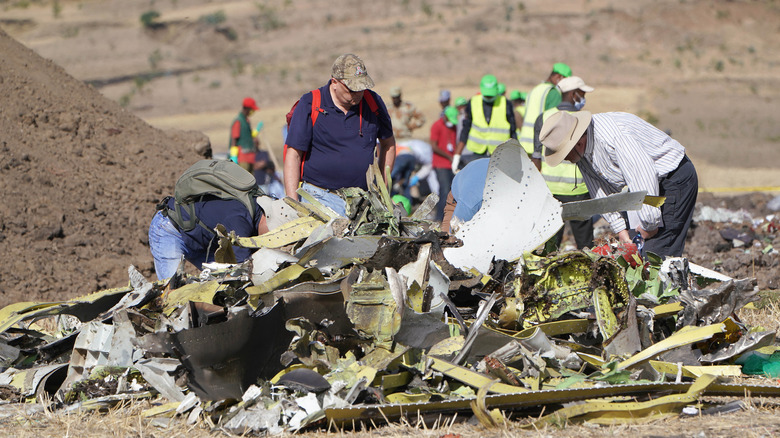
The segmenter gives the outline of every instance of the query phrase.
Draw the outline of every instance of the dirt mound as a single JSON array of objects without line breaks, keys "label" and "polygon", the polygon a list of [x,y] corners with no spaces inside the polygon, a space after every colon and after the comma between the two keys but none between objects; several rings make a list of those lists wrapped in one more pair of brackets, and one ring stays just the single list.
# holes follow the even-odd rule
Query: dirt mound
[{"label": "dirt mound", "polygon": [[0,213],[0,239],[5,249],[0,256],[0,307],[16,301],[57,300],[127,283],[127,266],[133,263],[148,277],[153,275],[153,266],[147,243],[146,230],[157,200],[170,192],[179,174],[198,158],[194,149],[207,141],[200,133],[190,131],[164,132],[152,127],[89,87],[71,77],[61,68],[18,43],[0,29],[0,85],[3,91],[3,108],[0,112],[0,132],[4,133],[0,143],[0,183],[5,205]]}]

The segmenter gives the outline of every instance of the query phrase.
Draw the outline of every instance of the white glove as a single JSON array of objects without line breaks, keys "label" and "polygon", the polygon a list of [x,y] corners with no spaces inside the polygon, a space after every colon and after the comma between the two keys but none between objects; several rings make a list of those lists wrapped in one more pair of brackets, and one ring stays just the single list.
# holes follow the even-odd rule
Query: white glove
[{"label": "white glove", "polygon": [[453,173],[456,173],[460,170],[458,169],[460,162],[461,156],[460,154],[456,154],[453,156],[451,170],[452,168]]}]

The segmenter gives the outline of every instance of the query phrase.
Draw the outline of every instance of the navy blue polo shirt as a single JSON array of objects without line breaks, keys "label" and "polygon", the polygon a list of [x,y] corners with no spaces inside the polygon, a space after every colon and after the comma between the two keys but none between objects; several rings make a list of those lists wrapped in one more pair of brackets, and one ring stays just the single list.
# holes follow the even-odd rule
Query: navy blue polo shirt
[{"label": "navy blue polo shirt", "polygon": [[[258,235],[258,224],[264,213],[258,205],[254,220],[244,204],[236,200],[225,200],[211,196],[205,196],[203,201],[195,202],[195,214],[206,227],[213,229],[218,224],[224,225],[228,232],[235,231],[236,235],[242,237],[250,237]],[[182,232],[183,241],[187,249],[187,259],[201,270],[203,262],[213,262],[215,252],[218,247],[218,240],[216,236],[197,224],[194,229],[187,232]],[[253,250],[234,246],[232,247],[238,263],[248,260]],[[190,218],[185,209],[182,209],[182,219],[186,221]],[[171,198],[168,203],[168,208],[173,209],[175,200]]]},{"label": "navy blue polo shirt", "polygon": [[305,153],[302,180],[319,187],[331,190],[347,187],[358,187],[367,190],[366,173],[369,166],[373,163],[377,140],[389,138],[393,135],[392,126],[386,107],[379,95],[369,90],[380,109],[378,116],[373,113],[364,98],[362,105],[362,121],[359,112],[360,105],[356,105],[349,109],[346,114],[336,107],[329,91],[329,83],[320,88],[321,98],[320,108],[323,110],[318,114],[315,126],[312,127],[311,116],[312,92],[307,93],[301,97],[291,119],[287,141],[288,146]]}]

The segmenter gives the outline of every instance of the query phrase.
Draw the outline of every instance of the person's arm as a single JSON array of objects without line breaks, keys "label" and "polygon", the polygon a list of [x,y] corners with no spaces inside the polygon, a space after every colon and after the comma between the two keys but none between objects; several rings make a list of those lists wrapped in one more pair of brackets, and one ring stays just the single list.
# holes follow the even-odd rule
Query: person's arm
[{"label": "person's arm", "polygon": [[549,92],[547,94],[545,99],[544,110],[546,110],[557,107],[562,101],[562,95],[559,88],[553,85]]},{"label": "person's arm", "polygon": [[471,107],[470,102],[466,107],[464,112],[464,116],[462,128],[456,149],[456,155],[460,155],[467,141],[472,124],[472,118]]},{"label": "person's arm", "polygon": [[512,102],[507,99],[506,104],[506,108],[507,112],[506,116],[508,121],[510,125],[510,138],[517,139],[517,125],[515,117],[515,111]]},{"label": "person's arm", "polygon": [[301,164],[304,153],[291,147],[287,147],[286,153],[284,159],[284,169],[283,167],[285,195],[295,200],[299,199],[297,191],[300,181]]},{"label": "person's arm", "polygon": [[231,131],[231,135],[230,146],[237,146],[237,142],[240,137],[240,124],[239,120],[235,120],[235,121],[232,126]]},{"label": "person's arm", "polygon": [[311,148],[313,136],[313,127],[311,117],[311,109],[313,96],[311,92],[305,94],[300,98],[291,118],[289,124],[288,134],[283,159],[283,182],[286,196],[295,200],[299,199],[297,192],[298,187],[301,180],[301,164],[307,152]]},{"label": "person's arm", "polygon": [[455,200],[451,191],[450,191],[446,199],[442,222],[440,227],[443,232],[450,233],[450,223],[454,213],[455,208],[457,204]]},{"label": "person's arm", "polygon": [[379,139],[378,161],[381,173],[386,182],[388,176],[384,170],[389,167],[389,171],[392,171],[396,154],[396,144],[394,136],[390,136],[389,138]]},{"label": "person's arm", "polygon": [[460,162],[461,155],[467,141],[472,122],[471,105],[469,101],[465,108],[461,131],[455,149],[452,162],[452,169],[453,173],[457,173]]},{"label": "person's arm", "polygon": [[267,223],[267,218],[265,214],[263,213],[261,218],[259,222],[258,221],[257,234],[258,236],[267,233],[269,230]]},{"label": "person's arm", "polygon": [[[588,162],[581,160],[576,164],[582,174],[591,198],[596,199],[603,198],[614,192],[610,184],[599,175],[591,166]],[[602,215],[609,224],[615,234],[620,236],[620,232],[627,228],[626,223],[620,213],[614,212],[610,212]]]},{"label": "person's arm", "polygon": [[540,133],[542,128],[543,122],[543,112],[537,118],[534,124],[534,131],[533,140],[534,150],[531,157],[533,163],[536,165],[537,169],[541,171],[541,163],[542,159],[543,145],[540,140]]}]

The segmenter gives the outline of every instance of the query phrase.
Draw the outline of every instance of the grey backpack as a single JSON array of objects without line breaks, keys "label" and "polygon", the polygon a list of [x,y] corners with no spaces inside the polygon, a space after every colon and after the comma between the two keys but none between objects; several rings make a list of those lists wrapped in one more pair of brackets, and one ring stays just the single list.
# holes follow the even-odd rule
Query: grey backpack
[{"label": "grey backpack", "polygon": [[[190,231],[198,224],[202,224],[195,215],[194,203],[208,195],[217,197],[221,199],[234,199],[239,201],[247,207],[253,220],[257,211],[256,197],[263,194],[252,174],[230,160],[200,160],[185,171],[180,177],[175,185],[174,196],[175,201],[173,210],[166,207],[170,196],[163,200],[158,207],[172,220],[181,231]],[[182,219],[182,207],[186,210],[189,216],[189,220]]]}]

